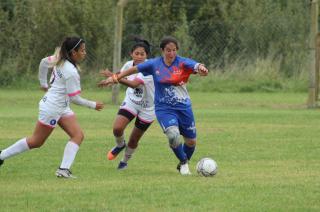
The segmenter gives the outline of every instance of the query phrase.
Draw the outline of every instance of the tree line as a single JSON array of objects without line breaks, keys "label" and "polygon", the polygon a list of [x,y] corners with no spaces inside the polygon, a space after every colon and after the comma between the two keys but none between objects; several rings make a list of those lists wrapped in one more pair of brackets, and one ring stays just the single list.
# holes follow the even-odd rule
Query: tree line
[{"label": "tree line", "polygon": [[[253,0],[129,0],[124,10],[123,54],[123,59],[127,58],[133,35],[139,35],[149,40],[153,45],[153,55],[159,55],[158,43],[164,35],[174,35],[181,43],[180,54],[200,60],[212,68],[227,71],[228,64],[232,64],[241,61],[241,64],[252,63],[258,58],[270,58],[282,64],[280,70],[284,77],[290,77],[302,71],[306,56],[307,44],[309,29],[309,0],[269,0],[265,1]],[[87,44],[87,59],[83,65],[84,74],[89,74],[94,69],[112,66],[114,27],[114,22],[117,0],[74,0],[70,1],[62,0],[0,0],[0,86],[10,85],[21,79],[35,79],[40,59],[51,54],[65,36],[70,35],[77,35],[84,38]]]}]

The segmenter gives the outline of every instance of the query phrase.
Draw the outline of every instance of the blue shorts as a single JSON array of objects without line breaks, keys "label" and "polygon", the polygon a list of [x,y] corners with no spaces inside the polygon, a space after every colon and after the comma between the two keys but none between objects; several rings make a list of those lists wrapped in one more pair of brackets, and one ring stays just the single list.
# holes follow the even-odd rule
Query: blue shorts
[{"label": "blue shorts", "polygon": [[157,119],[164,132],[165,132],[168,127],[173,126],[177,126],[179,129],[181,135],[187,138],[194,139],[196,138],[196,130],[194,117],[193,112],[191,106],[183,110],[169,109],[171,108],[161,109],[157,108],[155,112],[156,114]]}]

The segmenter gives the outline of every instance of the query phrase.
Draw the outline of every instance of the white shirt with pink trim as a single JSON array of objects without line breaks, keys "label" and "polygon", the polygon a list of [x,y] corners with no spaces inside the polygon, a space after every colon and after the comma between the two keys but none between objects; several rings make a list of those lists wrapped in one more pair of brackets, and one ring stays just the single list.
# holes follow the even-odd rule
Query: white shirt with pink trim
[{"label": "white shirt with pink trim", "polygon": [[[126,91],[126,99],[129,99],[134,103],[143,107],[144,108],[154,108],[154,84],[152,75],[145,76],[141,73],[137,73],[128,76],[127,79],[132,81],[134,80],[138,80],[142,82],[143,83],[136,88],[132,88],[128,87]],[[123,66],[120,71],[124,71],[133,66],[133,60],[126,62]]]},{"label": "white shirt with pink trim", "polygon": [[48,91],[42,100],[49,105],[57,109],[62,109],[68,107],[70,103],[70,97],[72,97],[81,94],[80,77],[77,69],[70,61],[65,61],[63,65],[54,67],[51,75],[50,82],[50,87]]},{"label": "white shirt with pink trim", "polygon": [[53,65],[56,61],[56,57],[57,56],[53,55],[42,59],[39,65],[39,67],[38,78],[40,82],[40,86],[46,88],[48,88],[47,77],[49,69],[52,69],[53,67]]}]

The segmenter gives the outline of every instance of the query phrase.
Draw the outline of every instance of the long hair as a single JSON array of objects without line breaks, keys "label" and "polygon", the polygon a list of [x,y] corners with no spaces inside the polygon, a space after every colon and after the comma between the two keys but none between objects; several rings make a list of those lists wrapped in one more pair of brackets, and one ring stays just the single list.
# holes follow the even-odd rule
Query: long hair
[{"label": "long hair", "polygon": [[57,62],[60,58],[60,46],[58,46],[57,48],[56,46],[54,53],[51,57],[51,60],[49,64],[49,68],[53,68],[56,64]]},{"label": "long hair", "polygon": [[66,37],[63,41],[60,48],[59,57],[56,64],[57,66],[61,66],[67,60],[68,60],[74,64],[76,65],[74,61],[72,61],[71,56],[73,50],[78,51],[78,50],[83,42],[84,43],[86,42],[82,39],[78,37]]}]

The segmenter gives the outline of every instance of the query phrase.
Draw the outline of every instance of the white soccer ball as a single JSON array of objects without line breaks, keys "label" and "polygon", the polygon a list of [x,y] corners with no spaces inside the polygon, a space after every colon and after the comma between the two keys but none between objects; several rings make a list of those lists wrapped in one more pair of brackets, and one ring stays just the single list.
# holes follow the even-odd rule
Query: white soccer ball
[{"label": "white soccer ball", "polygon": [[197,163],[196,168],[197,171],[199,175],[207,177],[213,176],[217,174],[218,168],[217,164],[213,159],[206,157],[208,158],[203,158]]}]

